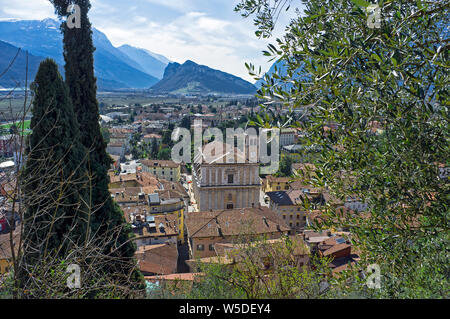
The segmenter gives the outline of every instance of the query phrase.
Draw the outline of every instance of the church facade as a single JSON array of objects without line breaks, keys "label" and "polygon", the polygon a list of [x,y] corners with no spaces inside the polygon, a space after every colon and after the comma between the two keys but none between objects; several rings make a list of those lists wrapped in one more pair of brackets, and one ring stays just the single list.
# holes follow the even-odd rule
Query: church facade
[{"label": "church facade", "polygon": [[[261,180],[259,176],[259,164],[250,162],[248,159],[241,161],[221,161],[217,160],[207,161],[203,160],[202,163],[194,165],[193,176],[193,190],[199,211],[204,211],[230,209],[256,207],[260,204],[261,184]],[[235,147],[235,153],[239,151]]]}]

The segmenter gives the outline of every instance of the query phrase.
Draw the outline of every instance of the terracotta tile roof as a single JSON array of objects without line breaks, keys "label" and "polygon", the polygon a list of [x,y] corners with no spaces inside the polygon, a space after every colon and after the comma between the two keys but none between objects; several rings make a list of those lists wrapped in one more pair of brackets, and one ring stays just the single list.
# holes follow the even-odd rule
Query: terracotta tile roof
[{"label": "terracotta tile roof", "polygon": [[131,181],[135,181],[141,186],[159,186],[159,182],[157,178],[153,175],[149,173],[145,172],[140,172],[125,174],[120,174],[116,175],[113,171],[108,171],[108,174],[110,178],[110,184],[117,183]]},{"label": "terracotta tile roof", "polygon": [[144,137],[142,138],[146,139],[150,139],[152,138],[157,139],[161,139],[162,137],[161,135],[152,133],[153,134],[148,134],[144,135]]},{"label": "terracotta tile roof", "polygon": [[124,187],[122,188],[111,188],[109,189],[110,193],[114,196],[114,200],[118,203],[131,203],[133,202],[137,204],[138,203],[146,203],[147,201],[146,195],[140,198],[139,195],[143,193],[142,187]]},{"label": "terracotta tile roof", "polygon": [[288,196],[293,204],[294,205],[302,205],[303,203],[304,202],[300,199],[303,197],[303,198],[308,195],[304,193],[303,190],[292,190],[287,192],[287,196]]},{"label": "terracotta tile roof", "polygon": [[[155,215],[149,214],[146,216],[153,216],[155,219],[154,223],[156,227],[151,229],[143,224],[132,229],[136,236],[136,239],[144,238],[148,238],[167,237],[178,236],[179,232],[178,222],[178,218],[175,214],[159,215]],[[158,225],[163,224],[164,228],[162,231]]]},{"label": "terracotta tile roof", "polygon": [[152,194],[158,191],[159,189],[160,188],[156,185],[152,185],[150,186],[146,186],[141,188],[142,193],[144,193],[148,195],[148,194]]},{"label": "terracotta tile roof", "polygon": [[324,191],[322,194],[326,202],[329,203],[333,205],[343,205],[344,203],[345,202],[341,200],[333,195],[332,195],[328,192]]},{"label": "terracotta tile roof", "polygon": [[335,259],[328,265],[332,270],[333,276],[334,276],[343,271],[347,270],[348,267],[349,269],[349,265],[350,265],[354,266],[358,261],[359,260],[359,256],[354,254],[348,256]]},{"label": "terracotta tile roof", "polygon": [[[189,195],[186,190],[180,182],[174,182],[168,181],[164,179],[159,179],[160,183],[162,186],[161,193],[168,190],[178,193],[180,195],[176,195],[176,197],[189,198]],[[172,192],[168,195],[172,196]]]},{"label": "terracotta tile roof", "polygon": [[306,188],[310,188],[312,187],[303,181],[293,181],[289,183],[290,188],[293,190],[301,190]]},{"label": "terracotta tile roof", "polygon": [[204,212],[193,212],[188,214],[185,223],[190,237],[216,237],[235,236],[248,234],[252,235],[270,233],[287,232],[290,230],[274,211],[266,207],[258,208],[245,208],[239,209]]},{"label": "terracotta tile roof", "polygon": [[[341,243],[343,244],[327,245],[326,244],[326,248],[328,249],[322,250],[322,256],[326,257],[334,254],[352,247],[350,245],[346,243]],[[320,248],[321,244],[320,246],[319,244],[319,250]]]},{"label": "terracotta tile roof", "polygon": [[160,274],[174,274],[177,270],[177,265],[178,253],[176,244],[166,243],[167,244],[152,245],[142,246],[136,251],[135,255],[138,261],[139,268],[143,273]]},{"label": "terracotta tile roof", "polygon": [[155,167],[170,168],[177,168],[181,165],[174,162],[175,161],[165,160],[140,160],[141,164],[149,168]]},{"label": "terracotta tile roof", "polygon": [[156,193],[158,193],[161,200],[180,199],[188,198],[190,197],[186,194],[188,193],[182,193],[178,191],[174,190],[156,190]]},{"label": "terracotta tile roof", "polygon": [[145,216],[145,215],[150,213],[150,208],[149,206],[145,204],[146,205],[121,205],[121,208],[124,214],[125,220],[126,218],[127,223],[129,223],[133,222],[132,218],[131,217],[132,215],[137,216],[135,215]]}]

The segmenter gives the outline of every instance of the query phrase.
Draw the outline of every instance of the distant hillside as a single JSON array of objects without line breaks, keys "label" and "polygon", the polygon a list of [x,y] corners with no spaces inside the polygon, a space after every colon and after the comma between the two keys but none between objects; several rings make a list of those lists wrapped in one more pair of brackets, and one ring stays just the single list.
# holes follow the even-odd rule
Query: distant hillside
[{"label": "distant hillside", "polygon": [[[278,61],[273,64],[269,70],[265,75],[271,75],[275,73],[276,71],[279,75],[283,76],[287,76],[287,66],[286,66],[284,61]],[[296,75],[295,73],[294,79],[302,79],[306,81],[309,79],[308,74],[303,70],[303,66],[298,69]],[[256,82],[255,85],[259,90],[265,82],[264,77],[263,78]],[[290,84],[283,84],[285,90],[290,90],[288,89],[292,88],[292,84],[288,83]]]},{"label": "distant hillside", "polygon": [[117,48],[125,54],[130,58],[139,64],[140,70],[141,70],[159,79],[163,79],[164,71],[169,62],[167,59],[162,56],[157,55],[147,50],[127,45],[123,45]]},{"label": "distant hillside", "polygon": [[220,71],[212,69],[206,66],[199,65],[189,60],[183,64],[175,63],[171,63],[166,67],[163,78],[160,82],[151,87],[150,91],[157,93],[188,94],[216,93],[237,94],[252,94],[256,92],[256,87],[252,84],[236,76]]},{"label": "distant hillside", "polygon": [[[20,49],[6,42],[0,41],[0,87],[7,88],[24,88],[25,86],[26,78],[27,52],[22,50],[19,52]],[[46,58],[28,54],[28,85],[33,81],[39,67],[40,62]],[[63,67],[59,64],[59,69],[62,74],[63,71]],[[17,57],[14,61],[14,59],[17,54]],[[12,63],[11,67],[8,66]]]},{"label": "distant hillside", "polygon": [[[157,78],[145,72],[143,67],[137,62],[119,49],[115,48],[104,34],[93,27],[93,39],[96,50],[94,53],[94,62],[95,74],[98,80],[98,85],[100,90],[125,88],[147,88],[158,82]],[[61,22],[51,19],[46,19],[41,21],[33,20],[7,21],[0,21],[0,40],[1,40],[28,51],[35,56],[46,57],[53,58],[59,65],[64,65],[62,35],[59,28]]]}]

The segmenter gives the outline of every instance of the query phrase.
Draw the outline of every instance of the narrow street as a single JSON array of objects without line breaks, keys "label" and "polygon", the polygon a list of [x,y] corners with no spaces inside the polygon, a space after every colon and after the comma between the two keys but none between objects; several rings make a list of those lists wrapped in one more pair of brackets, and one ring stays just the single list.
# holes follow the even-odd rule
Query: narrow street
[{"label": "narrow street", "polygon": [[188,247],[187,238],[185,238],[185,240],[184,244],[180,245],[178,245],[178,252],[177,271],[179,273],[185,273],[189,272],[189,268],[185,261],[189,259],[189,251]]}]

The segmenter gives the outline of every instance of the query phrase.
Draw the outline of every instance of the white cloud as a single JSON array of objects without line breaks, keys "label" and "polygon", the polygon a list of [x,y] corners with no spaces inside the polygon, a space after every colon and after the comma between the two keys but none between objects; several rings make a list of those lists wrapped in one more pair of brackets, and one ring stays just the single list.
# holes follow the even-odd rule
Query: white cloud
[{"label": "white cloud", "polygon": [[141,22],[138,16],[129,18],[127,28],[123,28],[118,21],[104,21],[96,26],[110,38],[114,45],[128,44],[162,54],[174,61],[181,63],[189,59],[201,64],[239,76],[249,81],[255,81],[249,76],[244,62],[251,62],[257,65],[262,65],[263,71],[267,71],[271,64],[262,56],[261,52],[265,47],[266,42],[256,39],[251,21],[247,20],[241,20],[237,23],[210,16],[203,12],[193,11],[184,14],[166,24],[151,22]]},{"label": "white cloud", "polygon": [[189,0],[144,0],[150,4],[154,4],[162,6],[181,12],[189,10],[189,8],[193,9],[192,8],[195,3]]},{"label": "white cloud", "polygon": [[0,0],[0,18],[15,18],[25,20],[41,20],[50,17],[55,17],[54,10],[52,5],[49,1],[45,0],[27,0],[26,2],[22,1]]}]

